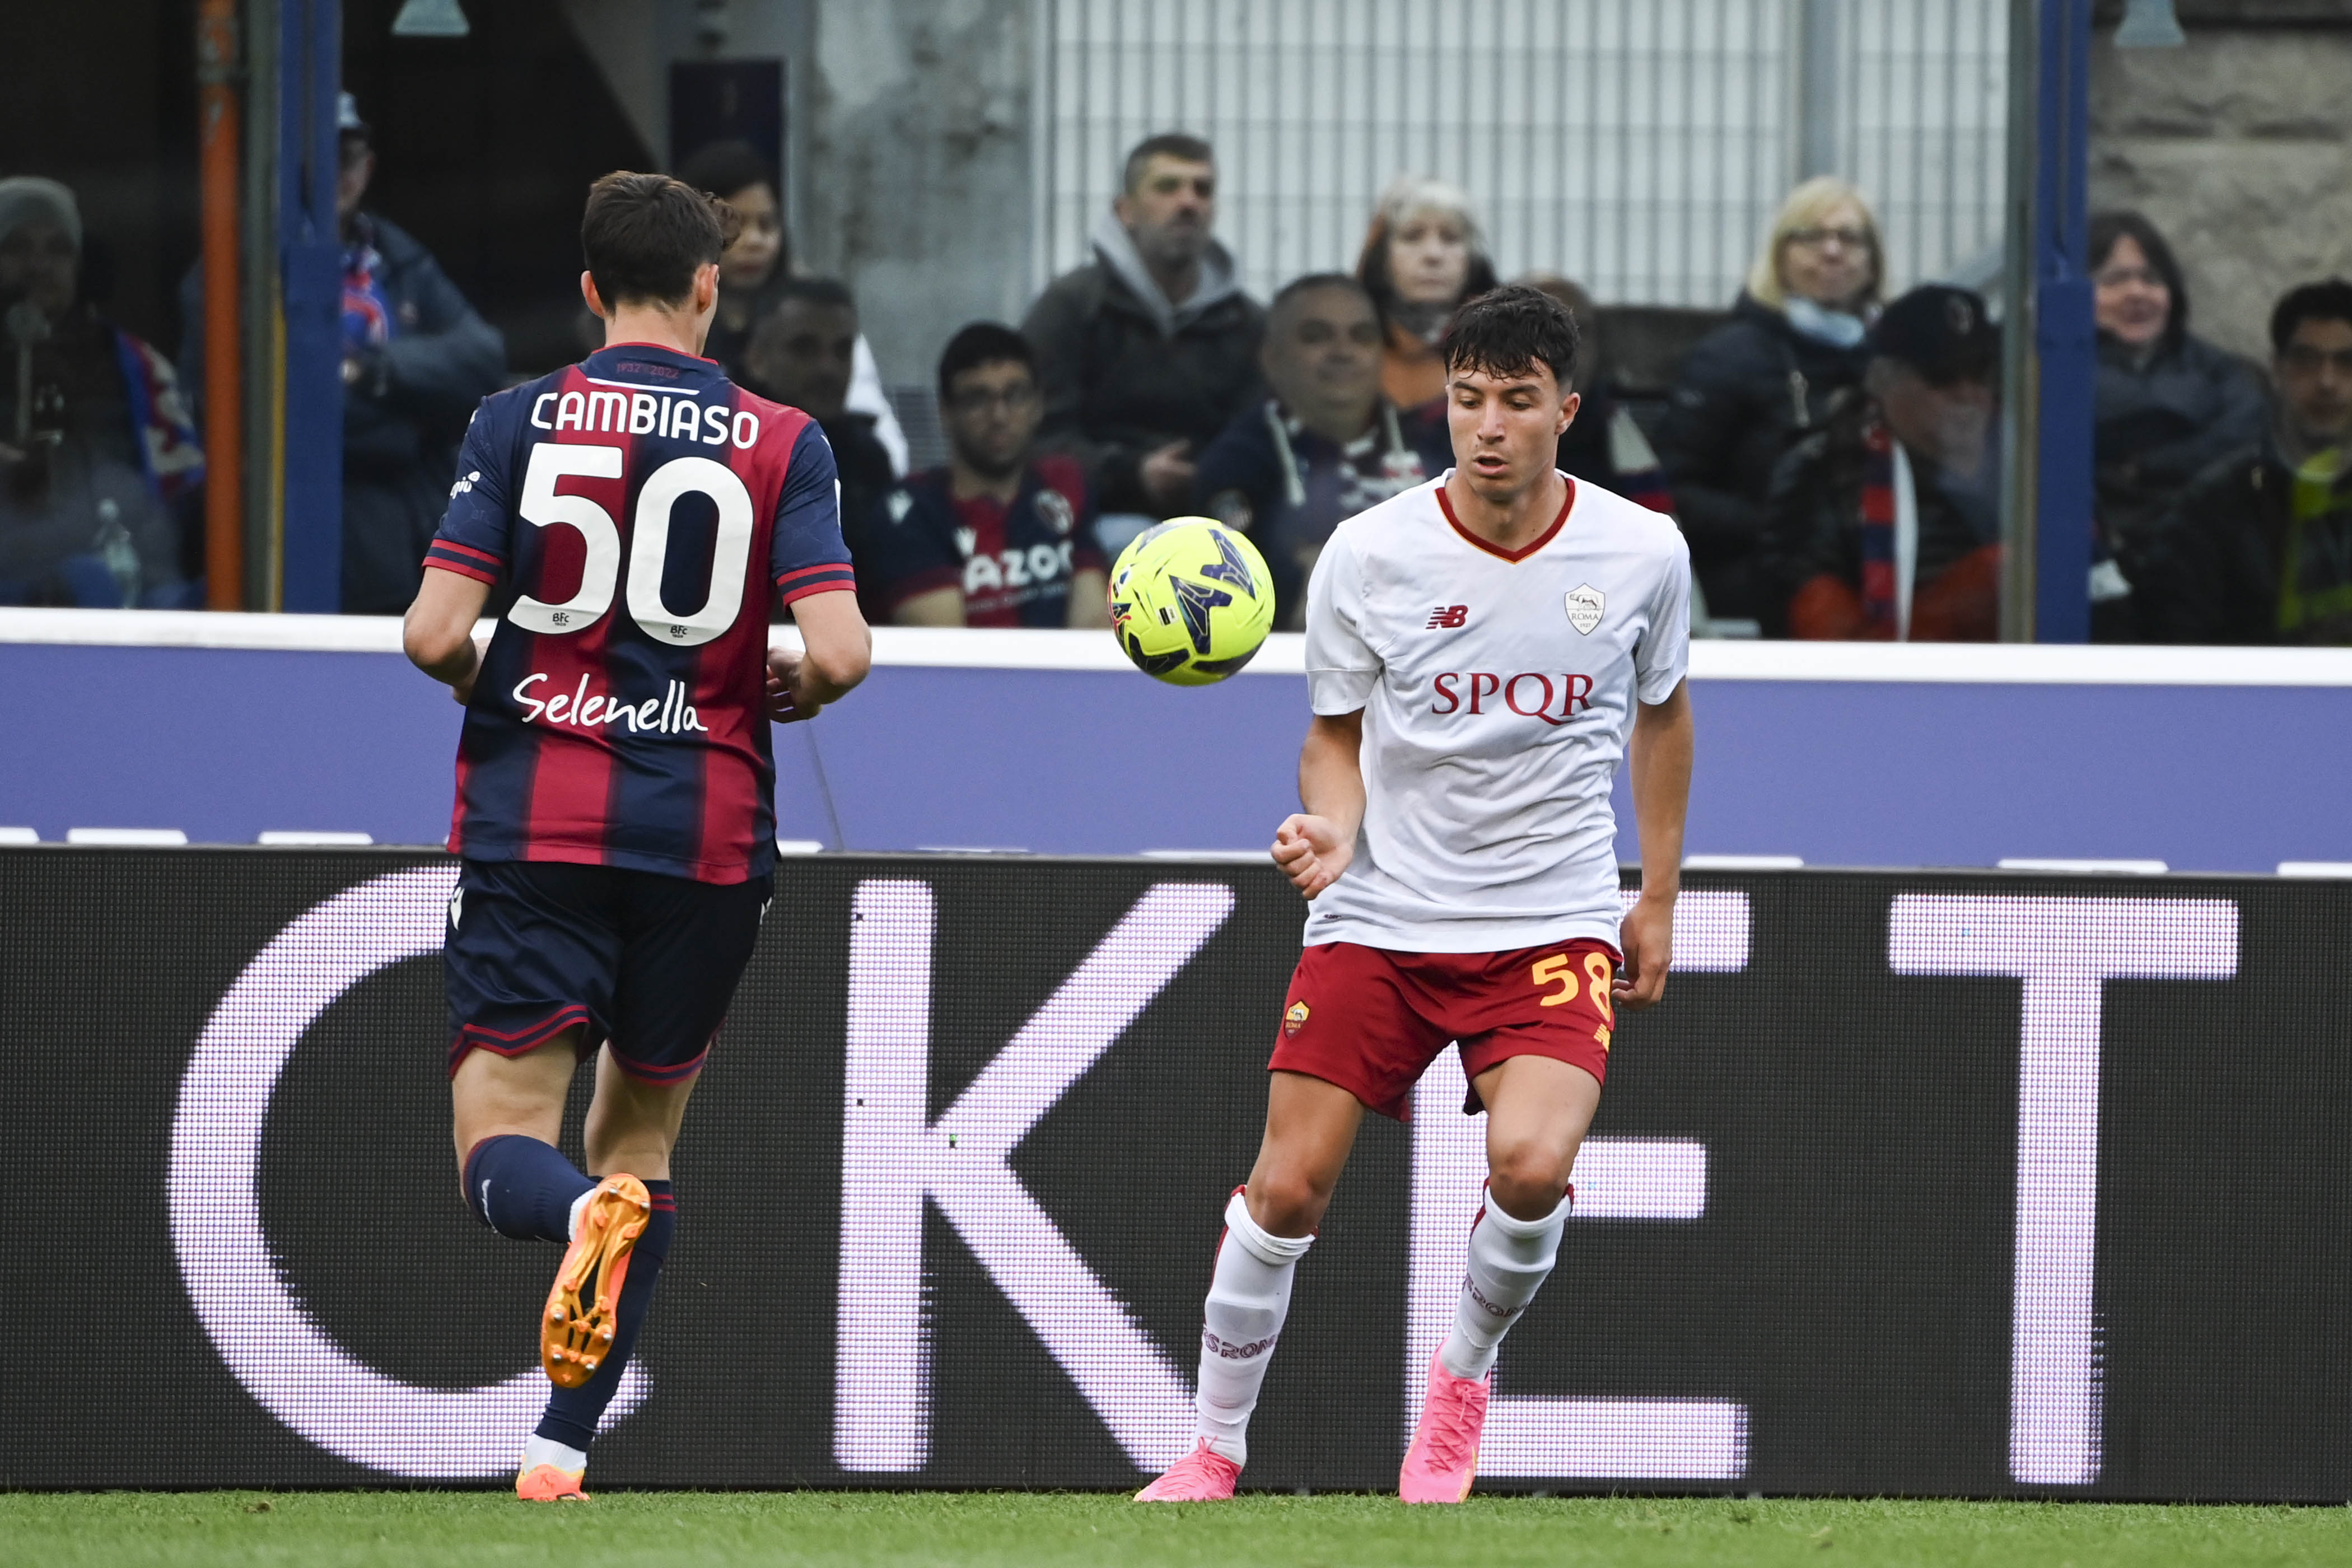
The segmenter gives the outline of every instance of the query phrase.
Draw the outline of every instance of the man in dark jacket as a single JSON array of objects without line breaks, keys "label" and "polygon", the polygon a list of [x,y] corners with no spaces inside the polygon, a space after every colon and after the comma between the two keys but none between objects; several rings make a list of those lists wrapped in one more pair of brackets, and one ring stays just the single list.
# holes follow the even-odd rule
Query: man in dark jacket
[{"label": "man in dark jacket", "polygon": [[[345,614],[401,615],[414,601],[422,578],[424,554],[446,508],[459,440],[476,405],[504,381],[505,348],[501,334],[477,313],[423,245],[394,224],[361,207],[375,165],[369,131],[347,92],[339,101],[341,167],[336,195],[342,243],[343,414],[341,608]],[[201,275],[193,270],[182,288],[190,383],[201,386]]]},{"label": "man in dark jacket", "polygon": [[1897,640],[1992,640],[1999,633],[2000,468],[1994,415],[2000,338],[1978,295],[1932,284],[1912,290],[1891,304],[1870,331],[1866,400],[1835,411],[1827,425],[1793,447],[1776,471],[1758,558],[1768,634],[1810,638]]},{"label": "man in dark jacket", "polygon": [[1035,349],[1045,400],[1041,437],[1046,447],[1073,452],[1085,464],[1102,510],[1171,516],[1192,504],[1197,455],[1254,394],[1264,311],[1240,290],[1234,261],[1212,237],[1215,179],[1212,149],[1198,138],[1170,133],[1145,140],[1128,157],[1123,192],[1093,236],[1097,260],[1055,280],[1033,306],[1021,330]]},{"label": "man in dark jacket", "polygon": [[861,326],[854,296],[845,285],[830,278],[793,277],[778,285],[770,312],[754,326],[746,353],[745,385],[761,395],[800,409],[815,418],[834,453],[840,491],[839,521],[857,573],[859,599],[870,623],[885,619],[888,605],[877,595],[879,578],[873,555],[880,510],[898,479],[888,454],[876,436],[874,416],[850,411],[846,405]]},{"label": "man in dark jacket", "polygon": [[2352,646],[2352,281],[2332,279],[2294,289],[2279,301],[2270,323],[2281,407],[2273,426],[2260,441],[2210,467],[2179,497],[2156,531],[2141,595],[2148,634],[2168,642]]}]

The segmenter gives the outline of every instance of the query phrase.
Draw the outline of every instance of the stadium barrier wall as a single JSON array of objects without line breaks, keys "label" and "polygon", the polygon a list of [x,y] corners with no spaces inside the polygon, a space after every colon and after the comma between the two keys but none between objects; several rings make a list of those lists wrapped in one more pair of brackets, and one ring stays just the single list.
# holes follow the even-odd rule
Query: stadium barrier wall
[{"label": "stadium barrier wall", "polygon": [[[2327,1500],[2352,1497],[2352,888],[2320,881],[1807,872],[1693,876],[1677,910],[1676,968],[1662,1009],[1623,1019],[1559,1273],[1505,1345],[1483,1469],[1493,1488]],[[1226,1193],[1248,1172],[1301,906],[1271,868],[1216,863],[821,856],[786,861],[760,946],[694,1104],[677,1165],[682,1226],[649,1327],[595,1461],[600,1485],[1126,1488],[1185,1448],[1198,1315]],[[457,867],[438,853],[0,848],[0,971],[15,1089],[0,1111],[0,1163],[16,1209],[0,1266],[0,1487],[496,1485],[544,1396],[531,1335],[556,1248],[499,1240],[469,1219],[452,1181],[437,951]],[[1420,1373],[1448,1317],[1482,1170],[1450,1057],[1423,1083],[1410,1127],[1371,1119],[1311,1257],[1253,1435],[1252,1487],[1391,1487]]]},{"label": "stadium barrier wall", "polygon": [[[2010,858],[2163,861],[2175,869],[2271,872],[2282,862],[2352,862],[2352,816],[2341,810],[2341,780],[2352,774],[2352,650],[1701,642],[1693,646],[1692,689],[1701,746],[1687,842],[1696,854],[1794,856],[1813,866],[1990,866]],[[1168,689],[1138,675],[1099,633],[877,629],[876,670],[865,688],[812,724],[777,731],[779,837],[856,851],[988,848],[1064,854],[1261,849],[1295,803],[1296,758],[1307,715],[1300,638],[1277,635],[1244,674],[1209,689]],[[0,677],[11,697],[12,742],[0,749],[0,824],[58,840],[74,827],[177,829],[196,842],[250,843],[263,831],[364,831],[379,844],[440,844],[447,830],[458,713],[443,691],[406,665],[391,619],[0,609]],[[1637,858],[1621,777],[1621,860]]]}]

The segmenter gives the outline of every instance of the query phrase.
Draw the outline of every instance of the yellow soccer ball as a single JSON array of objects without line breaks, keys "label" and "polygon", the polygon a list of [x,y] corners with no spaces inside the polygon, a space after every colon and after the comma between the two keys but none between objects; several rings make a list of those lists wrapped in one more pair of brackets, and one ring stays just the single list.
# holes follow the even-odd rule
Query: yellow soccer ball
[{"label": "yellow soccer ball", "polygon": [[1272,583],[1263,558],[1246,536],[1212,519],[1189,516],[1163,521],[1141,532],[1122,551],[1111,573],[1108,605],[1114,636],[1129,658],[1146,674],[1171,684],[1193,687],[1216,682],[1244,668],[1257,652],[1269,631],[1275,608]]}]

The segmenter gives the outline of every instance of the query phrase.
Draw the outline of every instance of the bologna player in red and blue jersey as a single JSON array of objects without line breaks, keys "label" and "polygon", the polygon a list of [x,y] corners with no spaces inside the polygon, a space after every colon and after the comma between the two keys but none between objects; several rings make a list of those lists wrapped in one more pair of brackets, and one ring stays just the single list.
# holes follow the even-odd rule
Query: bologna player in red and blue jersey
[{"label": "bologna player in red and blue jersey", "polygon": [[[622,1376],[676,1224],[668,1163],[690,1090],[752,949],[773,881],[772,721],[808,720],[863,679],[869,649],[842,533],[832,451],[809,416],[742,392],[699,353],[716,308],[717,262],[736,220],[726,206],[667,176],[615,173],[593,186],[583,227],[584,299],[606,324],[607,345],[576,366],[486,399],[475,417],[405,635],[409,656],[466,703],[450,847],[464,858],[445,945],[456,1141],[467,1205],[499,1234],[567,1245],[541,1320],[541,1358],[555,1390],[522,1458],[517,1493],[532,1501],[581,1497],[588,1446]],[[597,1057],[583,1173],[556,1149],[565,1096],[579,1059]],[[805,650],[770,651],[770,611],[791,605]],[[497,619],[486,649],[472,634],[486,609]]]}]

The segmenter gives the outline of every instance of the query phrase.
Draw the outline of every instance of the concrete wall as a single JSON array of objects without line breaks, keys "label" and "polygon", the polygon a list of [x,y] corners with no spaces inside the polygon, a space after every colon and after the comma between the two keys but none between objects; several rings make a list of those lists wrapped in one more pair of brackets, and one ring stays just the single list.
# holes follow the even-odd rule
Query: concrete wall
[{"label": "concrete wall", "polygon": [[860,296],[865,327],[887,382],[928,384],[947,337],[970,320],[992,318],[1015,322],[1027,304],[1031,223],[1030,82],[1033,67],[1032,0],[814,0],[815,45],[802,196],[806,267],[844,276]]},{"label": "concrete wall", "polygon": [[1027,303],[1031,211],[1029,83],[1033,68],[1032,0],[563,0],[566,15],[648,144],[666,156],[668,64],[677,59],[779,57],[787,59],[789,214],[800,270],[842,277],[860,296],[865,328],[887,383],[929,384],[944,341],[965,321],[992,317],[1015,322]]},{"label": "concrete wall", "polygon": [[2117,51],[2104,29],[2095,44],[2091,78],[2092,204],[2138,207],[2170,239],[2187,273],[2194,331],[2226,348],[2267,361],[2267,319],[2277,296],[2296,283],[2333,274],[2352,276],[2352,115],[2346,104],[2352,82],[2352,25],[2209,28],[2188,11],[2186,47]]}]

